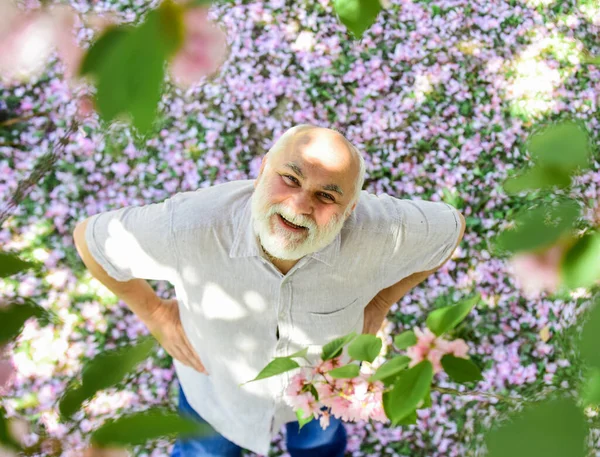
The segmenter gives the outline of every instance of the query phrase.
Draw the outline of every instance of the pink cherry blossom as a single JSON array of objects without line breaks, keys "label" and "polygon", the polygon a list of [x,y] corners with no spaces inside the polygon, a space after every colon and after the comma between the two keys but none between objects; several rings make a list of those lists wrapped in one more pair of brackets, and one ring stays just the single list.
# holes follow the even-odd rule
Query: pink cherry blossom
[{"label": "pink cherry blossom", "polygon": [[203,77],[213,74],[222,64],[227,56],[227,44],[225,32],[207,20],[208,9],[204,7],[189,8],[184,14],[185,35],[183,45],[171,62],[171,73],[175,81],[182,86],[189,86],[197,82]]},{"label": "pink cherry blossom", "polygon": [[21,81],[26,81],[39,75],[44,69],[53,50],[56,49],[66,69],[66,75],[69,79],[74,76],[85,52],[79,46],[75,37],[75,29],[78,19],[78,15],[72,7],[65,5],[54,6],[50,9],[35,9],[27,11],[20,11],[10,0],[0,5],[0,14],[4,18],[0,22],[0,75],[6,83],[10,84]]},{"label": "pink cherry blossom", "polygon": [[2,2],[0,13],[3,17],[0,32],[0,77],[8,84],[24,81],[37,76],[42,72],[53,49],[55,30],[53,19],[41,10],[21,11],[11,2]]},{"label": "pink cherry blossom", "polygon": [[321,416],[319,420],[322,428],[324,430],[329,426],[330,422],[330,416],[329,412],[325,410],[326,411],[322,411]]},{"label": "pink cherry blossom", "polygon": [[467,354],[469,350],[469,347],[463,339],[457,339],[450,342],[448,342],[445,349],[446,353],[454,355],[456,357],[464,358],[468,358]]},{"label": "pink cherry blossom", "polygon": [[10,356],[6,352],[6,347],[2,347],[4,348],[0,348],[0,393],[4,392],[5,388],[8,385],[14,374],[14,365],[12,361]]},{"label": "pink cherry blossom", "polygon": [[448,341],[441,337],[436,337],[436,335],[427,328],[422,330],[415,326],[414,331],[417,338],[417,343],[407,349],[407,355],[412,359],[408,367],[412,367],[424,360],[428,360],[432,363],[434,374],[439,373],[443,368],[441,362],[442,357],[447,354],[451,354],[457,357],[467,358],[468,346],[461,338],[453,341]]},{"label": "pink cherry blossom", "polygon": [[64,5],[60,5],[51,9],[49,13],[53,20],[55,31],[55,35],[54,39],[58,54],[66,69],[65,74],[66,78],[73,78],[77,73],[85,51],[77,44],[75,33],[75,28],[78,20],[78,16],[73,8]]},{"label": "pink cherry blossom", "polygon": [[518,283],[529,298],[533,298],[538,296],[543,292],[554,293],[558,289],[560,282],[560,266],[561,260],[565,252],[565,247],[561,244],[557,244],[541,252],[531,252],[516,254],[509,262],[509,270],[511,270]]}]

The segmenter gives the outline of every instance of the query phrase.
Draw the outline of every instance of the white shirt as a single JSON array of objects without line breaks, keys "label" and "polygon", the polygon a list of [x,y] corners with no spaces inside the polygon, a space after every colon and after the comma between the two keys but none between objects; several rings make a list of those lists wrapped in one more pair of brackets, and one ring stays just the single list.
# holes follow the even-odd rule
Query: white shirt
[{"label": "white shirt", "polygon": [[174,360],[176,373],[190,405],[219,433],[240,446],[260,454],[268,454],[270,442],[284,423],[296,420],[294,413],[283,401],[282,394],[292,372],[239,386],[253,378],[276,356],[284,356],[308,346],[311,360],[317,357],[324,343],[353,331],[362,333],[364,308],[381,290],[416,272],[433,269],[449,256],[457,242],[461,226],[456,209],[445,203],[399,199],[384,194],[378,196],[362,191],[358,205],[332,243],[320,251],[302,258],[285,276],[264,256],[251,226],[251,200],[253,180],[241,180],[177,194],[160,203],[127,207],[92,216],[86,230],[86,241],[92,255],[111,277],[123,282],[135,278],[169,281],[174,287],[184,331],[210,375],[204,375]]}]

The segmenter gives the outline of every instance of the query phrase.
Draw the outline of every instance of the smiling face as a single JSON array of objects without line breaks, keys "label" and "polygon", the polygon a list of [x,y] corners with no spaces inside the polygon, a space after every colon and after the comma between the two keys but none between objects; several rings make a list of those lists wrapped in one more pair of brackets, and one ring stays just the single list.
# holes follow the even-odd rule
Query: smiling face
[{"label": "smiling face", "polygon": [[330,244],[340,231],[345,221],[355,207],[355,187],[359,170],[359,160],[348,148],[344,138],[337,132],[324,128],[315,127],[294,133],[280,150],[265,157],[258,177],[255,182],[255,190],[252,197],[252,214],[254,230],[265,250],[274,257],[284,260],[297,260],[307,255],[320,250]]}]

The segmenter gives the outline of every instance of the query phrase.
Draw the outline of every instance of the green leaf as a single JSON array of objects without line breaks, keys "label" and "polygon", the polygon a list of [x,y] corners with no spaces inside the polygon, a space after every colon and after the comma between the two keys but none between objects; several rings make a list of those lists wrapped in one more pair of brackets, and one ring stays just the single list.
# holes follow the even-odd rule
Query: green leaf
[{"label": "green leaf", "polygon": [[480,300],[480,294],[455,305],[445,307],[434,310],[428,316],[426,320],[426,325],[436,336],[440,336],[456,327],[459,323],[463,321],[473,308]]},{"label": "green leaf", "polygon": [[511,421],[503,424],[489,432],[486,438],[488,452],[486,457],[585,457],[584,445],[587,434],[587,428],[583,413],[571,399],[557,399],[529,406],[513,416]]},{"label": "green leaf", "polygon": [[311,422],[314,418],[314,417],[311,413],[308,417],[304,417],[305,413],[304,413],[303,409],[299,408],[295,412],[299,426],[299,431],[301,430],[303,426]]},{"label": "green leaf", "polygon": [[83,402],[92,397],[99,391],[113,386],[123,380],[127,374],[134,370],[139,363],[148,358],[155,345],[155,340],[151,337],[142,337],[139,342],[133,345],[129,345],[99,354],[85,365],[83,369],[81,385],[72,384],[65,392],[59,401],[59,409],[62,416],[70,417],[78,410]]},{"label": "green leaf", "polygon": [[587,405],[593,405],[595,406],[600,405],[600,369],[594,368],[587,377],[583,387],[582,398]]},{"label": "green leaf", "polygon": [[423,403],[420,408],[424,409],[425,408],[429,408],[432,406],[431,395],[431,386],[430,386],[427,391],[423,399]]},{"label": "green leaf", "polygon": [[166,52],[168,58],[172,57],[183,44],[185,37],[185,25],[184,21],[185,7],[171,0],[163,0],[156,9],[158,24],[158,37],[165,48]]},{"label": "green leaf", "polygon": [[520,175],[509,179],[504,184],[504,190],[509,194],[516,194],[526,190],[530,190],[543,189],[555,187],[564,188],[568,187],[571,183],[571,177],[564,169],[545,167],[538,165],[528,169]]},{"label": "green leaf", "polygon": [[442,357],[441,362],[445,372],[446,372],[453,381],[461,383],[478,381],[483,380],[480,369],[470,360],[453,356],[454,355],[447,354]]},{"label": "green leaf", "polygon": [[351,32],[359,40],[365,31],[373,24],[382,8],[378,0],[334,0],[334,8],[340,20]]},{"label": "green leaf", "polygon": [[377,380],[381,381],[388,386],[388,382],[396,378],[397,375],[406,369],[411,359],[406,356],[398,356],[389,360],[380,366],[377,370],[369,379],[370,382],[377,381]]},{"label": "green leaf", "polygon": [[162,87],[165,75],[165,61],[181,44],[183,37],[183,8],[170,2],[163,2],[159,8],[148,13],[144,22],[137,27],[123,26],[110,29],[102,35],[98,41],[93,44],[83,61],[80,73],[93,75],[97,81],[96,106],[102,119],[109,122],[123,114],[132,115],[134,125],[142,134],[149,130],[155,118],[158,104],[162,95]]},{"label": "green leaf", "polygon": [[79,75],[82,76],[98,74],[102,67],[107,65],[107,59],[112,49],[119,45],[120,41],[124,39],[127,34],[131,32],[131,26],[109,26],[90,47],[83,57],[79,71]]},{"label": "green leaf", "polygon": [[188,4],[191,7],[204,6],[208,6],[212,4],[212,1],[210,0],[190,0]]},{"label": "green leaf", "polygon": [[117,447],[143,445],[148,441],[153,439],[175,437],[180,434],[188,437],[195,436],[212,436],[217,434],[207,423],[202,423],[185,418],[174,412],[163,408],[154,408],[146,411],[131,414],[108,421],[98,429],[92,433],[91,442],[104,447],[113,446]]},{"label": "green leaf", "polygon": [[0,252],[0,278],[5,278],[30,269],[34,268],[39,266],[34,263],[30,262],[20,259],[16,253],[6,252]]},{"label": "green leaf", "polygon": [[4,407],[0,407],[0,444],[5,447],[11,450],[19,452],[23,450],[21,445],[17,442],[13,436],[10,431],[9,424],[9,420],[6,416],[6,411]]},{"label": "green leaf", "polygon": [[580,345],[580,352],[583,359],[586,363],[592,367],[600,369],[600,351],[598,350],[600,337],[600,299],[597,299],[587,318],[583,327]]},{"label": "green leaf", "polygon": [[511,252],[529,251],[550,246],[566,232],[572,228],[581,211],[578,204],[574,201],[570,201],[554,206],[543,205],[536,208],[523,210],[515,217],[516,229],[506,230],[499,234],[496,239],[497,248]]},{"label": "green leaf", "polygon": [[424,397],[431,384],[433,377],[433,368],[431,362],[425,360],[400,374],[396,381],[392,390],[383,394],[383,404],[386,415],[391,420],[393,425],[397,425],[402,420],[415,410],[417,406]]},{"label": "green leaf", "polygon": [[308,347],[305,348],[292,354],[287,356],[287,358],[305,358],[307,355],[308,351]]},{"label": "green leaf", "polygon": [[342,353],[344,346],[354,339],[356,336],[356,332],[351,332],[351,333],[342,337],[335,339],[323,346],[321,358],[324,361],[332,359],[338,356]]},{"label": "green leaf", "polygon": [[528,139],[526,146],[535,162],[545,167],[549,167],[555,169],[560,169],[567,173],[571,173],[578,168],[584,169],[588,167],[591,151],[587,132],[584,125],[578,122],[570,121],[564,121],[564,122],[546,127]]},{"label": "green leaf", "polygon": [[247,382],[252,382],[258,380],[263,379],[277,375],[295,369],[301,366],[295,361],[288,357],[276,357],[258,374],[256,378]]},{"label": "green leaf", "polygon": [[561,263],[561,275],[564,283],[568,288],[573,289],[582,287],[586,288],[590,287],[600,280],[600,233],[597,232],[593,233],[589,233],[580,238],[566,253]]},{"label": "green leaf", "polygon": [[351,342],[348,348],[348,355],[355,360],[366,361],[370,363],[379,355],[382,347],[382,340],[376,336],[369,334],[361,334]]},{"label": "green leaf", "polygon": [[417,423],[417,414],[416,410],[415,410],[410,413],[404,418],[393,424],[402,426],[413,425]]},{"label": "green leaf", "polygon": [[34,317],[38,318],[40,320],[47,315],[46,310],[30,301],[29,299],[23,304],[12,304],[6,307],[0,307],[0,321],[3,325],[0,325],[0,345],[3,345],[17,338],[21,332],[25,323],[29,318]]},{"label": "green leaf", "polygon": [[412,346],[417,343],[417,339],[413,331],[409,330],[402,333],[398,335],[394,338],[394,344],[398,349],[402,350]]},{"label": "green leaf", "polygon": [[338,379],[353,378],[357,377],[360,371],[360,366],[355,364],[350,364],[330,370],[328,373],[332,378]]}]

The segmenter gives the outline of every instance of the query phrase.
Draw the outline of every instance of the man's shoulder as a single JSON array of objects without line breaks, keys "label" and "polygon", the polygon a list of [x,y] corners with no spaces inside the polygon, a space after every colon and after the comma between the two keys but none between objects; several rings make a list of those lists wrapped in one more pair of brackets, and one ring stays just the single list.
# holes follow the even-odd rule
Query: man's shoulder
[{"label": "man's shoulder", "polygon": [[219,184],[191,191],[177,193],[170,198],[173,208],[173,231],[193,229],[209,225],[214,226],[221,223],[232,224],[236,218],[240,216],[254,189],[253,184],[255,180],[238,180]]},{"label": "man's shoulder", "polygon": [[347,229],[368,231],[375,232],[389,232],[391,224],[398,219],[399,212],[404,204],[402,200],[387,194],[382,194],[376,195],[363,190],[361,194],[355,210],[348,219],[344,227]]},{"label": "man's shoulder", "polygon": [[369,228],[377,230],[384,223],[389,230],[389,224],[396,222],[401,223],[407,223],[414,219],[420,220],[425,215],[434,214],[440,211],[445,211],[450,207],[446,203],[427,200],[421,200],[402,198],[398,198],[384,193],[376,195],[362,190],[361,195],[353,216],[348,219],[351,226]]}]

